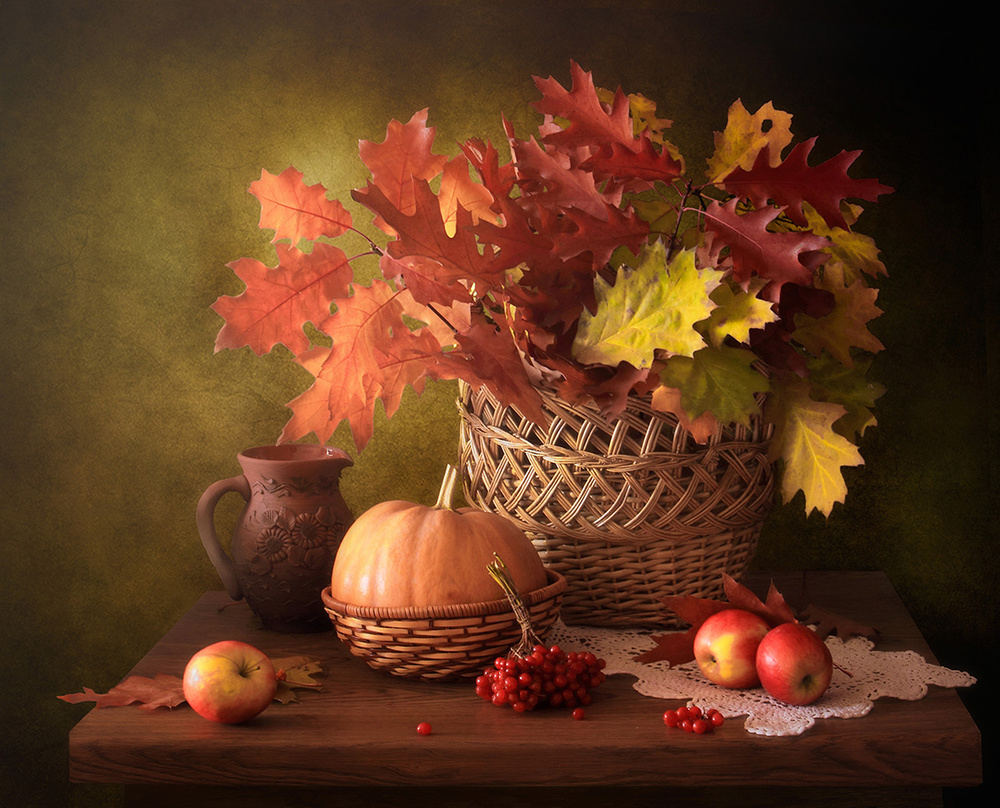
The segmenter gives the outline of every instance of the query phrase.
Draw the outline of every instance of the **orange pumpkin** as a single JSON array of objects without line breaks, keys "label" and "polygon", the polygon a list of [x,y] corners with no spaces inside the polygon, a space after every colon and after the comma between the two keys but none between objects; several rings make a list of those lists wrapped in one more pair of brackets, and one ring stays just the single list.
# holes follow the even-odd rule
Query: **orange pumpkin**
[{"label": "orange pumpkin", "polygon": [[419,607],[498,600],[505,595],[488,573],[488,565],[496,553],[505,563],[519,593],[526,594],[549,583],[541,558],[523,531],[501,515],[470,508],[451,509],[450,504],[457,471],[449,465],[437,502],[433,507],[397,500],[381,502],[360,515],[349,528],[339,547],[332,571],[330,593],[334,599],[356,606]]}]

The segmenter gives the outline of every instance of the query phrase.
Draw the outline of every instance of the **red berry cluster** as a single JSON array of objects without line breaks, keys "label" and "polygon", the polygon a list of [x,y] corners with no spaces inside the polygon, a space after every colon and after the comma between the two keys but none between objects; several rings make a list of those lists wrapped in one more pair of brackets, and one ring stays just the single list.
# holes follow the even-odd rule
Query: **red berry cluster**
[{"label": "red berry cluster", "polygon": [[[500,657],[477,678],[475,684],[477,695],[497,706],[509,706],[517,712],[527,712],[541,705],[574,708],[591,703],[590,691],[605,680],[604,668],[607,662],[590,652],[565,652],[558,646],[546,647],[537,643],[529,654]],[[582,712],[573,717],[583,718]]]},{"label": "red berry cluster", "polygon": [[711,708],[703,712],[698,706],[679,707],[674,710],[667,710],[663,716],[664,723],[669,727],[676,727],[688,732],[692,732],[696,734],[703,734],[711,732],[717,727],[721,727],[724,722],[724,717],[718,710]]}]

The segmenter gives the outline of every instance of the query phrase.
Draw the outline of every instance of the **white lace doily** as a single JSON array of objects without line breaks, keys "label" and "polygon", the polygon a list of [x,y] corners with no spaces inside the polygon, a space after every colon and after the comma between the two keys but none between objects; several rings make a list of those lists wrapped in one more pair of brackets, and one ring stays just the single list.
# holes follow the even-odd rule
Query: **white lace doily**
[{"label": "white lace doily", "polygon": [[830,687],[821,699],[814,704],[800,707],[786,705],[770,697],[763,689],[733,690],[714,685],[705,679],[694,662],[671,667],[665,662],[643,663],[634,661],[634,657],[655,647],[653,636],[662,635],[664,631],[611,629],[587,626],[567,626],[559,620],[546,640],[568,649],[588,649],[607,661],[606,674],[630,674],[637,678],[633,688],[645,696],[667,699],[683,699],[702,708],[713,707],[729,718],[746,714],[745,728],[750,733],[769,736],[799,735],[813,726],[818,718],[854,718],[867,715],[875,699],[886,697],[915,701],[927,695],[928,686],[959,687],[972,685],[977,680],[969,674],[930,664],[914,651],[890,652],[876,651],[868,638],[853,637],[844,641],[833,635],[826,640],[836,666]]}]

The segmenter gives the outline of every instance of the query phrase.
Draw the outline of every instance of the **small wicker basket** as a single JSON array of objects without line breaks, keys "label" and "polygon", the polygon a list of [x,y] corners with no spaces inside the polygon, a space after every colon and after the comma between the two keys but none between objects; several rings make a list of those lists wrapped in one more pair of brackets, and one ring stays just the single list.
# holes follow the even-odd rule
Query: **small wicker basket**
[{"label": "small wicker basket", "polygon": [[[322,601],[339,637],[348,647],[352,655],[361,658],[371,667],[400,677],[438,681],[463,679],[477,676],[499,656],[506,656],[522,637],[522,630],[510,601],[505,596],[493,601],[419,608],[413,607],[386,608],[354,606],[334,600],[328,587],[322,591]],[[562,596],[567,584],[563,575],[549,568],[547,585],[523,596],[533,628],[538,636],[544,638],[559,616]]]},{"label": "small wicker basket", "polygon": [[466,497],[469,504],[510,517],[532,540],[547,567],[567,577],[561,615],[567,624],[676,627],[676,619],[659,600],[666,595],[722,596],[722,572],[739,577],[748,566],[773,500],[773,474],[766,452],[771,430],[758,418],[749,426],[721,426],[706,444],[697,444],[672,415],[652,409],[650,398],[632,397],[622,417],[611,423],[593,406],[569,406],[548,391],[540,390],[550,422],[545,430],[499,402],[484,386],[476,392],[462,382],[459,395],[461,459]]}]

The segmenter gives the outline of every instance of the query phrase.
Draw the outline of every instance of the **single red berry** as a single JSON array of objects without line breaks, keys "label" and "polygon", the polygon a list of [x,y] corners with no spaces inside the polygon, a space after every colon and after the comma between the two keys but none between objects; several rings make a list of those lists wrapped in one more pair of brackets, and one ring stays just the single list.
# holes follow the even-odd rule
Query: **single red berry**
[{"label": "single red berry", "polygon": [[725,720],[723,715],[715,710],[708,718],[711,724],[715,727],[721,727],[724,723]]},{"label": "single red berry", "polygon": [[689,713],[689,708],[683,706],[676,709],[676,714],[679,722],[683,721],[691,717]]},{"label": "single red berry", "polygon": [[430,723],[426,722],[420,722],[416,728],[418,734],[423,735],[427,735],[431,734],[432,730]]},{"label": "single red berry", "polygon": [[663,715],[663,719],[666,726],[671,727],[676,727],[679,721],[677,714],[675,710],[666,710]]},{"label": "single red berry", "polygon": [[702,717],[702,712],[701,708],[695,705],[687,707],[688,717],[692,719],[697,719]]},{"label": "single red berry", "polygon": [[697,717],[692,723],[692,729],[695,734],[703,734],[710,730],[711,725],[702,719]]},{"label": "single red berry", "polygon": [[583,720],[585,717],[585,712],[582,707],[578,707],[572,710],[571,716],[575,720]]}]

